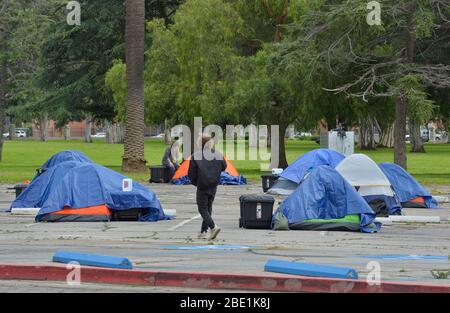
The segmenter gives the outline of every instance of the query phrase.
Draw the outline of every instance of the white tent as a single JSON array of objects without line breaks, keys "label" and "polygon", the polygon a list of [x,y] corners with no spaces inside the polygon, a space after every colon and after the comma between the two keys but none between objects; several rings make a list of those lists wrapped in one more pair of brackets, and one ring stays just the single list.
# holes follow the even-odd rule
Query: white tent
[{"label": "white tent", "polygon": [[363,154],[353,154],[342,161],[335,169],[353,186],[358,188],[358,193],[362,196],[384,195],[390,197],[394,197],[394,192],[388,179],[376,163],[369,157]]}]

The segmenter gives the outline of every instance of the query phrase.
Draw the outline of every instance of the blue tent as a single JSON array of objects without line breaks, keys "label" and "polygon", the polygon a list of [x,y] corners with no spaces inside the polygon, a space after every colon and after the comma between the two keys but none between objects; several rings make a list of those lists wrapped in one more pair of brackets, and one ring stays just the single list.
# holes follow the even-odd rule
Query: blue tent
[{"label": "blue tent", "polygon": [[[302,184],[281,204],[279,209],[288,220],[290,229],[350,230],[358,230],[364,232],[375,232],[379,230],[381,225],[374,222],[376,216],[368,204],[348,182],[334,169],[328,166],[319,166],[312,171],[306,178]],[[356,216],[356,228],[351,228],[355,223]]]},{"label": "blue tent", "polygon": [[[220,177],[219,184],[222,185],[246,185],[247,182],[245,177],[241,175],[237,176],[233,176],[226,172],[222,172]],[[188,176],[184,176],[179,179],[175,180],[174,181],[173,179],[171,183],[175,185],[188,185],[192,184]]]},{"label": "blue tent", "polygon": [[[89,214],[89,208],[103,206],[112,211],[124,211],[132,209],[143,209],[145,213],[140,217],[140,221],[155,221],[169,219],[165,215],[161,206],[155,194],[141,184],[133,182],[133,190],[129,192],[122,191],[122,182],[126,177],[105,167],[96,164],[68,161],[52,167],[33,181],[30,185],[13,203],[11,208],[24,208],[36,207],[41,208],[35,221],[47,220],[46,217],[53,214],[59,214],[69,208],[73,215],[78,216],[72,220],[83,221],[95,220],[95,213]],[[80,218],[81,212],[86,216]],[[73,213],[79,210],[80,214]]]},{"label": "blue tent", "polygon": [[424,187],[420,184],[406,171],[402,167],[392,163],[383,163],[378,165],[387,177],[400,201],[404,207],[408,207],[415,204],[410,201],[417,198],[423,198],[427,208],[437,208],[438,204],[437,202]]},{"label": "blue tent", "polygon": [[280,176],[298,184],[302,181],[305,175],[309,170],[318,166],[325,165],[334,168],[346,157],[340,153],[333,150],[325,149],[317,149],[309,152],[305,154],[298,159],[287,168]]},{"label": "blue tent", "polygon": [[83,153],[79,151],[71,150],[66,150],[68,151],[63,151],[58,153],[54,155],[45,162],[41,167],[41,168],[48,169],[63,162],[70,161],[74,161],[84,163],[94,163],[90,158]]}]

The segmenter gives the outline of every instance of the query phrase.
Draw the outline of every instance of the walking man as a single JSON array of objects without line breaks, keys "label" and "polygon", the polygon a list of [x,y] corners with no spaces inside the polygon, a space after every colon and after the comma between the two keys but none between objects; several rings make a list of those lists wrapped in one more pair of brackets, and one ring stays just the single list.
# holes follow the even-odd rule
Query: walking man
[{"label": "walking man", "polygon": [[222,154],[214,150],[214,144],[209,135],[203,134],[201,139],[202,147],[202,151],[197,151],[192,155],[188,173],[191,183],[197,187],[196,201],[197,201],[198,210],[203,219],[199,236],[199,239],[207,238],[206,237],[208,230],[210,230],[209,240],[214,240],[221,230],[219,226],[215,224],[212,218],[212,208],[220,178],[222,172],[226,169],[227,165]]}]

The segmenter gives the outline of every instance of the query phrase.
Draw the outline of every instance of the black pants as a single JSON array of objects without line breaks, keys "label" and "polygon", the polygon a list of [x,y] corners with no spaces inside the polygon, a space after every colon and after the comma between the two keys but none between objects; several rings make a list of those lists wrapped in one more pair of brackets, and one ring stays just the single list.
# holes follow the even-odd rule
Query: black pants
[{"label": "black pants", "polygon": [[201,232],[207,232],[208,228],[212,229],[216,226],[211,216],[212,214],[212,206],[216,195],[217,187],[207,190],[201,190],[197,189],[196,199],[198,207],[198,210],[203,220],[201,228]]}]

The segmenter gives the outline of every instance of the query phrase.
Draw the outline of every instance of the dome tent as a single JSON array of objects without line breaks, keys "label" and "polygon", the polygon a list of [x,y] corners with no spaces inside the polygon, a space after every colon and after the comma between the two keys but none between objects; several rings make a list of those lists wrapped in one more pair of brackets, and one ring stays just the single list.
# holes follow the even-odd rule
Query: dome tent
[{"label": "dome tent", "polygon": [[401,205],[392,188],[391,184],[386,176],[376,163],[369,157],[363,154],[354,154],[344,159],[336,168],[336,169],[351,185],[357,189],[359,194],[373,207],[380,207],[380,205],[387,210],[389,215],[401,215]]},{"label": "dome tent", "polygon": [[346,157],[337,151],[326,149],[315,149],[303,155],[299,158],[286,169],[272,187],[268,190],[267,194],[278,195],[289,195],[295,190],[310,170],[322,165],[326,165],[334,168]]},{"label": "dome tent", "polygon": [[420,184],[405,170],[399,165],[392,163],[383,163],[378,165],[389,180],[403,207],[410,208],[418,207],[419,208],[437,208],[438,204],[437,202],[424,187]]},{"label": "dome tent", "polygon": [[61,163],[51,168],[34,180],[19,198],[13,202],[11,208],[40,208],[36,221],[70,222],[75,221],[85,222],[90,221],[108,221],[116,211],[141,210],[139,221],[155,221],[167,219],[155,194],[140,184],[133,181],[133,190],[129,192],[122,191],[122,182],[126,177],[105,167],[95,164],[69,161]]},{"label": "dome tent", "polygon": [[51,157],[38,169],[38,174],[32,179],[36,179],[40,174],[53,167],[63,162],[72,161],[74,161],[84,163],[94,163],[90,158],[83,153],[79,151],[73,150],[66,150],[55,154]]},{"label": "dome tent", "polygon": [[[349,183],[334,169],[328,166],[318,166],[308,175],[303,182],[278,208],[287,219],[290,229],[295,230],[339,230],[350,231],[375,232],[380,229],[380,224],[374,222],[376,215],[367,203]],[[275,212],[274,217],[278,215]]]},{"label": "dome tent", "polygon": [[47,160],[41,167],[42,168],[47,169],[66,161],[74,161],[84,163],[94,163],[91,159],[82,152],[74,150],[65,150],[67,151],[62,151],[54,155]]},{"label": "dome tent", "polygon": [[[230,161],[230,160],[225,157],[224,158],[227,164],[227,167],[225,171],[221,173],[220,182],[221,185],[246,185],[246,178],[240,175],[235,167]],[[175,185],[187,185],[191,184],[188,174],[190,163],[190,159],[186,159],[181,165],[176,172],[175,172],[171,182]]]}]

